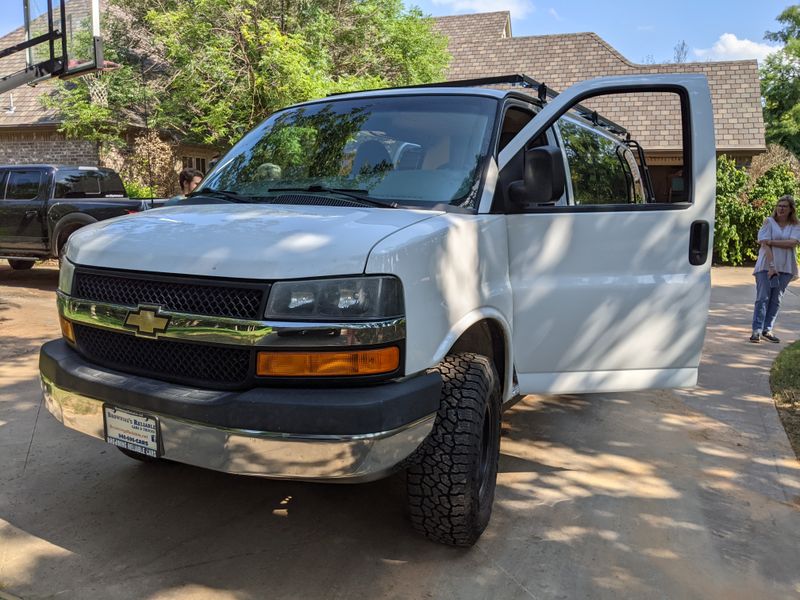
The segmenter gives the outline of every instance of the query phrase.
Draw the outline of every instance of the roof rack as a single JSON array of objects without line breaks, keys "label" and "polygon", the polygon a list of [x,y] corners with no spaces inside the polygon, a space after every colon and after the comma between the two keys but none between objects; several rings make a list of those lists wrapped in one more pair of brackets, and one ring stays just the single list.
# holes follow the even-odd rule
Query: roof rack
[{"label": "roof rack", "polygon": [[[404,89],[446,87],[474,87],[503,84],[510,85],[517,85],[521,87],[537,90],[537,98],[540,104],[544,105],[548,100],[557,97],[559,94],[545,85],[524,74],[512,74],[500,76],[459,80],[404,86],[393,89]],[[577,103],[572,109],[582,118],[597,126],[601,127],[616,135],[623,136],[628,133],[627,129],[600,115],[595,111]],[[341,95],[337,93],[328,96]]]},{"label": "roof rack", "polygon": [[[543,104],[559,95],[558,93],[545,85],[524,74],[512,74],[499,76],[415,85],[406,87],[414,88],[435,87],[473,87],[502,84],[514,85],[537,90],[537,98]],[[600,115],[595,111],[577,103],[572,109],[581,117],[589,121],[593,124],[604,128],[615,134],[623,136],[628,133],[627,129]]]}]

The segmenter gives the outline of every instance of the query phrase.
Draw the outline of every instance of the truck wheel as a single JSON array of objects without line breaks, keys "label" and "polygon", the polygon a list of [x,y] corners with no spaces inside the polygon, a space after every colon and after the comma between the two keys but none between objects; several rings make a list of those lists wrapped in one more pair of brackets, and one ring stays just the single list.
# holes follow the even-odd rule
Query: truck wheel
[{"label": "truck wheel", "polygon": [[13,270],[28,270],[34,267],[35,261],[31,260],[7,259],[9,264]]},{"label": "truck wheel", "polygon": [[428,538],[444,544],[467,547],[475,543],[489,523],[494,495],[499,455],[501,416],[498,377],[490,360],[484,356],[471,353],[449,355],[436,369],[442,377],[441,401],[432,432],[413,456],[407,469],[407,489],[410,515],[413,527]]}]

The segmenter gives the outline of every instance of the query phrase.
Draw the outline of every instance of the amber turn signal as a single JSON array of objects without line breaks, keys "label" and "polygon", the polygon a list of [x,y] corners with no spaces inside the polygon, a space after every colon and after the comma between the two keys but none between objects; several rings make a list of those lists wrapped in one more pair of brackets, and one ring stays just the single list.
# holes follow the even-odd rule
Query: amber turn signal
[{"label": "amber turn signal", "polygon": [[399,366],[400,352],[397,346],[377,349],[346,351],[320,352],[259,352],[257,358],[257,376],[283,377],[312,376],[348,376],[371,375],[394,372]]},{"label": "amber turn signal", "polygon": [[69,341],[74,344],[75,342],[75,336],[73,327],[72,322],[66,319],[62,316],[59,316],[60,325],[63,337]]}]

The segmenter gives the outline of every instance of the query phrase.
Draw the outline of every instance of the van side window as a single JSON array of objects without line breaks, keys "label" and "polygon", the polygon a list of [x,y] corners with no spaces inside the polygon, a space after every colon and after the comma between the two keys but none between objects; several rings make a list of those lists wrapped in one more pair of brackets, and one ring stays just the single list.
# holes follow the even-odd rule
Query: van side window
[{"label": "van side window", "polygon": [[504,117],[502,127],[499,135],[498,148],[498,154],[534,116],[533,112],[517,106],[510,106],[507,110]]},{"label": "van side window", "polygon": [[575,205],[598,204],[613,204],[628,203],[632,201],[632,177],[630,168],[617,152],[618,144],[608,137],[591,128],[567,119],[561,118],[558,123],[561,133],[569,166]]},{"label": "van side window", "polygon": [[43,173],[43,171],[10,171],[5,198],[16,200],[28,200],[35,199],[39,194]]}]

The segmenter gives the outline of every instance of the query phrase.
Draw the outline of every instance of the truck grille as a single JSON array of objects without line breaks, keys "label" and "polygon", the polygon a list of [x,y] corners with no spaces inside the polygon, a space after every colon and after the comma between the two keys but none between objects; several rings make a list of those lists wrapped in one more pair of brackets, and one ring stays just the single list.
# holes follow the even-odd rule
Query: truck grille
[{"label": "truck grille", "polygon": [[262,308],[268,285],[243,285],[234,283],[221,285],[175,280],[167,281],[81,271],[75,273],[73,288],[73,294],[75,298],[135,307],[141,304],[149,304],[161,306],[165,310],[193,314],[257,320],[262,319]]},{"label": "truck grille", "polygon": [[204,384],[209,387],[232,387],[245,384],[250,372],[251,351],[247,349],[184,343],[167,340],[149,340],[122,333],[117,333],[75,323],[74,328],[77,348],[88,359],[98,364],[125,372],[140,373],[147,376],[180,383]]}]

